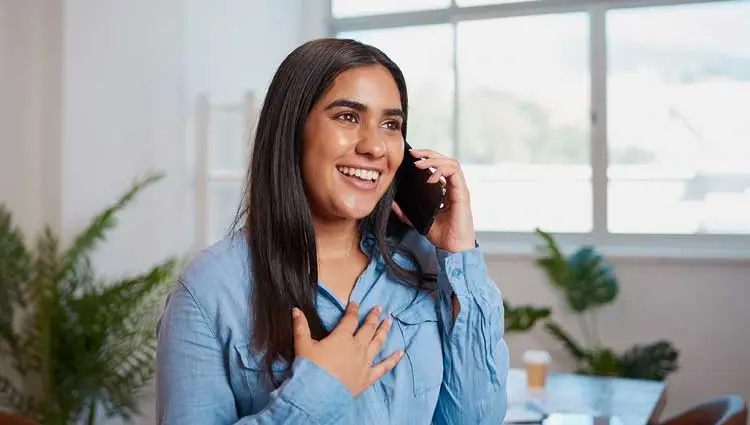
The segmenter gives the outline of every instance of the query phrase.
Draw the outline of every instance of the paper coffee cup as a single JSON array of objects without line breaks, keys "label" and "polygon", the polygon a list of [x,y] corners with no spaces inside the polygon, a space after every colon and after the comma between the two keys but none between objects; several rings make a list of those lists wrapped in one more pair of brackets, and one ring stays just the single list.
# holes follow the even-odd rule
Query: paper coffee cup
[{"label": "paper coffee cup", "polygon": [[541,350],[528,350],[524,352],[522,360],[526,369],[527,379],[527,386],[530,391],[539,391],[545,388],[547,376],[549,371],[549,367],[551,362],[551,356],[547,351]]}]

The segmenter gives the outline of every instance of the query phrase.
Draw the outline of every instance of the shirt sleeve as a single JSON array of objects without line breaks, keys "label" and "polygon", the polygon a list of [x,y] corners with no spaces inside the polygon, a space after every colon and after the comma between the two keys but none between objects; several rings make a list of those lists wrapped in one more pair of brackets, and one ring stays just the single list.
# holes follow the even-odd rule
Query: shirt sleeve
[{"label": "shirt sleeve", "polygon": [[263,410],[254,415],[238,418],[233,393],[225,364],[225,357],[220,343],[195,298],[181,280],[171,294],[157,330],[157,409],[158,425],[203,425],[207,424],[266,425],[300,424],[305,423],[320,425],[332,423],[339,419],[353,401],[351,393],[334,377],[305,358],[296,358],[292,365],[292,376],[271,394],[271,401]]},{"label": "shirt sleeve", "polygon": [[[503,422],[507,407],[507,391],[506,382],[509,364],[508,348],[504,340],[504,312],[500,291],[487,274],[485,260],[479,247],[454,254],[437,249],[438,316],[441,326],[444,361],[444,377],[433,421],[433,425],[464,424],[499,424]],[[453,293],[457,297],[460,307],[457,317],[453,319]]]}]

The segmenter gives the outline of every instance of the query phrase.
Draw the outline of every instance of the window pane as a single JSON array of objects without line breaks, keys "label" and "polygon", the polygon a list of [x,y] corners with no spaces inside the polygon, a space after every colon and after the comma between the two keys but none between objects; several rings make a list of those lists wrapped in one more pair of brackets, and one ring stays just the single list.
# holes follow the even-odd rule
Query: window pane
[{"label": "window pane", "polygon": [[552,15],[508,18],[460,23],[458,27],[459,117],[459,157],[464,165],[472,193],[473,209],[478,230],[530,231],[537,226],[554,231],[586,232],[592,227],[592,198],[590,180],[589,141],[590,79],[588,49],[588,15],[575,13]]},{"label": "window pane", "polygon": [[209,166],[212,171],[242,171],[246,169],[248,158],[246,146],[245,124],[242,107],[215,107],[210,111],[209,124]]},{"label": "window pane", "polygon": [[209,234],[210,242],[217,241],[226,235],[234,219],[239,207],[241,200],[241,194],[242,182],[211,182],[209,185],[209,203],[210,207],[209,212]]},{"label": "window pane", "polygon": [[450,0],[351,0],[332,0],[332,15],[337,18],[402,12],[445,8],[450,5]]},{"label": "window pane", "polygon": [[614,11],[607,15],[608,73],[609,210],[609,231],[623,233],[750,233],[750,67],[750,2],[729,2]]},{"label": "window pane", "polygon": [[375,30],[338,34],[342,38],[353,38],[379,48],[399,66],[404,74],[407,84],[409,100],[407,139],[414,148],[428,148],[452,155],[454,73],[452,64],[453,56],[452,48],[453,44],[452,29],[450,25],[436,25],[380,30]]}]

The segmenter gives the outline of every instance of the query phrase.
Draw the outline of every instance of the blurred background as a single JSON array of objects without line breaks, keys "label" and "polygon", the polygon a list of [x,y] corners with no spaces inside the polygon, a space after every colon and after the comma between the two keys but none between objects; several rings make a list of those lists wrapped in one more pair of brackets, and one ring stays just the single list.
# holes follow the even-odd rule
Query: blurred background
[{"label": "blurred background", "polygon": [[[116,201],[134,180],[155,169],[166,176],[120,213],[119,222],[92,257],[98,271],[110,278],[141,271],[170,255],[189,256],[223,236],[237,209],[256,115],[273,72],[288,52],[306,40],[326,36],[355,38],[383,49],[404,70],[410,95],[409,141],[413,146],[433,148],[460,159],[469,180],[476,222],[492,276],[510,303],[552,308],[556,322],[566,326],[573,337],[585,338],[578,315],[568,309],[536,259],[541,240],[534,231],[537,227],[554,234],[566,253],[584,245],[594,246],[615,266],[619,297],[597,313],[598,340],[615,351],[624,351],[635,344],[666,339],[679,351],[679,368],[668,376],[668,415],[729,391],[750,397],[750,119],[750,1],[634,0],[209,0],[0,0],[0,200],[12,212],[14,221],[30,238],[47,224],[68,242],[101,210]],[[552,353],[554,371],[571,372],[580,366],[542,326],[508,335],[513,366],[519,366],[522,351],[540,347]],[[153,407],[148,400],[140,423],[153,423]]]}]

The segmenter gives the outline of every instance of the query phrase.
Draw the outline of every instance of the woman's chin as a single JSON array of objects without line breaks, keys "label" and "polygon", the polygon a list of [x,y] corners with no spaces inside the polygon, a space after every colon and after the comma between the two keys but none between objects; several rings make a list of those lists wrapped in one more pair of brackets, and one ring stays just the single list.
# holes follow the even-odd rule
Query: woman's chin
[{"label": "woman's chin", "polygon": [[377,203],[375,202],[358,202],[356,203],[342,203],[338,209],[340,217],[353,220],[360,220],[366,217],[371,214],[375,207]]}]

